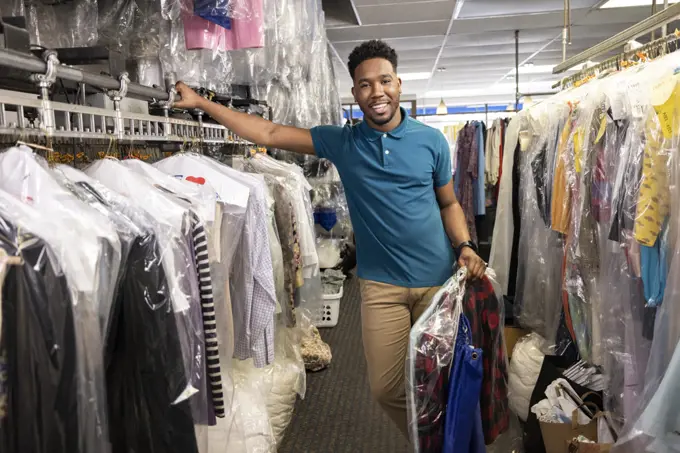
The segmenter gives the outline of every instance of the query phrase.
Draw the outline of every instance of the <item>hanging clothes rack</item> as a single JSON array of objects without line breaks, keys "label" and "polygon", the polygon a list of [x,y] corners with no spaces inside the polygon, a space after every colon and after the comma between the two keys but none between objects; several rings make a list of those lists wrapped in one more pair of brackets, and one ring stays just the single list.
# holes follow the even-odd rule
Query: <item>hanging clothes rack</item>
[{"label": "hanging clothes rack", "polygon": [[[188,141],[199,141],[206,144],[248,144],[221,125],[203,122],[203,112],[195,111],[197,121],[170,117],[170,113],[176,96],[173,76],[166,80],[167,91],[131,82],[126,72],[117,79],[109,76],[96,74],[60,64],[56,51],[49,50],[44,53],[42,60],[30,54],[0,48],[0,67],[27,71],[33,74],[30,79],[36,86],[39,96],[24,92],[0,90],[0,135],[27,137],[109,140],[113,138],[119,141],[137,141],[175,143],[184,143]],[[113,103],[113,109],[50,101],[50,89],[57,79],[61,79],[88,85],[104,90]],[[121,101],[128,97],[141,98],[161,106],[164,115],[156,115],[129,112],[121,109]]]},{"label": "hanging clothes rack", "polygon": [[625,45],[629,41],[650,32],[655,29],[662,27],[680,17],[680,4],[674,4],[655,14],[590,48],[564,61],[553,68],[553,74],[559,74],[567,71],[577,65],[588,61],[593,58],[617,49]]},{"label": "hanging clothes rack", "polygon": [[680,32],[676,32],[655,40],[642,46],[642,47],[621,53],[592,66],[585,68],[578,72],[562,79],[551,87],[554,88],[567,88],[573,86],[574,83],[588,76],[596,76],[601,73],[608,70],[620,70],[624,62],[628,61],[635,56],[641,56],[652,59],[678,50],[678,42],[680,39]]}]

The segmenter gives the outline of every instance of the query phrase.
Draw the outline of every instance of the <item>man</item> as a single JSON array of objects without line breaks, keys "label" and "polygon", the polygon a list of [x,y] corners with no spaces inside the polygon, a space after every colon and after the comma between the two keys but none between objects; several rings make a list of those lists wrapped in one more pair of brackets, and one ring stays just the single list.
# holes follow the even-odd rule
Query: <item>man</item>
[{"label": "man", "polygon": [[181,82],[176,87],[182,99],[175,105],[180,108],[199,108],[241,137],[258,144],[326,158],[335,164],[343,182],[355,234],[357,257],[362,299],[362,332],[370,384],[373,395],[406,436],[407,430],[405,383],[405,363],[411,325],[425,310],[438,289],[451,276],[456,254],[460,265],[468,267],[472,278],[482,278],[486,268],[470,239],[463,211],[454,194],[449,146],[442,133],[409,117],[399,104],[402,84],[397,74],[397,53],[384,42],[375,40],[360,44],[350,55],[348,65],[354,84],[352,92],[364,115],[364,121],[355,125],[314,127],[310,130],[278,125],[263,119],[234,111],[201,98]]}]

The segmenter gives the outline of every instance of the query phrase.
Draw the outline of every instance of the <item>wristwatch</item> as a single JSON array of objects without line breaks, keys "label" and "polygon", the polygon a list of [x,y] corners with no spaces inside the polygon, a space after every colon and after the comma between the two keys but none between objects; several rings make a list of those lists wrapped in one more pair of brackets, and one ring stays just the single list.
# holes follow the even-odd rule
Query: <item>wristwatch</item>
[{"label": "wristwatch", "polygon": [[455,249],[457,255],[460,255],[463,249],[463,248],[467,247],[471,249],[476,253],[478,253],[478,249],[476,245],[471,241],[465,241],[458,245]]}]

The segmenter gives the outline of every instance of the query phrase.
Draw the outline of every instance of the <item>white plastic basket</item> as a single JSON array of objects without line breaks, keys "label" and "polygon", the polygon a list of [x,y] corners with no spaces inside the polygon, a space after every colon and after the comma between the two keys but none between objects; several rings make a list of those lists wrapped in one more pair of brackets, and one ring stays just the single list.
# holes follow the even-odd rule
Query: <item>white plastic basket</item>
[{"label": "white plastic basket", "polygon": [[313,315],[314,319],[312,321],[316,327],[333,327],[337,325],[339,317],[340,304],[343,294],[343,288],[341,288],[338,294],[324,294],[323,299],[324,297],[323,305],[317,309]]}]

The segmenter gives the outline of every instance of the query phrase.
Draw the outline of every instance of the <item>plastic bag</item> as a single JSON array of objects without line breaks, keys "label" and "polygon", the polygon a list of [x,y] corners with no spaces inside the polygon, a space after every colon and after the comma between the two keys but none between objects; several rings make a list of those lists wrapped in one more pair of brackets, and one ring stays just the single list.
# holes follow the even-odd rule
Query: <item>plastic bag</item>
[{"label": "plastic bag", "polygon": [[[3,429],[2,442],[11,451],[41,451],[41,441],[61,442],[61,448],[108,451],[108,419],[104,381],[102,326],[108,325],[112,299],[120,264],[121,246],[115,231],[106,218],[84,205],[58,184],[47,168],[46,162],[24,147],[10,149],[0,155],[4,168],[10,170],[2,172],[1,209],[5,217],[8,239],[18,234],[15,228],[19,227],[36,235],[38,239],[32,244],[27,236],[22,239],[22,248],[30,268],[11,268],[23,274],[24,282],[32,282],[29,289],[19,290],[23,284],[12,275],[6,278],[4,300],[16,300],[28,305],[18,312],[5,305],[4,316],[10,319],[16,315],[11,325],[39,332],[46,325],[30,327],[21,312],[36,304],[31,310],[39,314],[44,308],[44,298],[48,292],[54,312],[48,317],[56,323],[53,334],[44,331],[49,349],[34,348],[21,351],[21,357],[37,353],[30,362],[38,366],[41,359],[56,360],[54,374],[40,374],[39,367],[33,370],[25,369],[18,375],[9,375],[10,395],[25,395],[18,408],[12,398],[9,402],[10,423],[33,427],[40,425],[44,430],[38,438],[32,433],[19,434],[20,440],[12,435],[21,431]],[[54,407],[63,407],[67,412],[48,410],[49,414],[43,414],[40,405],[59,395],[69,402],[54,403]],[[16,352],[11,343],[5,343],[10,372],[17,371]],[[38,376],[45,395],[41,393],[27,376]],[[52,355],[55,350],[63,351],[70,359],[64,362],[66,356],[59,358]],[[40,401],[29,402],[28,395],[40,396]],[[5,338],[16,335],[17,331],[4,331]],[[74,231],[74,236],[64,235],[62,231]],[[15,338],[17,349],[22,347],[21,341]],[[51,394],[43,385],[53,385]],[[57,389],[68,382],[68,388]],[[43,422],[33,420],[37,415]]]},{"label": "plastic bag", "polygon": [[77,0],[70,2],[44,2],[40,0],[12,1],[3,3],[0,7],[0,15],[19,16],[25,16],[32,46],[33,45],[52,49],[74,47],[85,47],[95,45],[98,39],[97,23],[98,15],[97,0]]},{"label": "plastic bag", "polygon": [[[266,187],[263,181],[254,177],[225,166],[210,158],[195,154],[182,154],[165,159],[155,164],[157,168],[181,178],[203,183],[208,182],[215,188],[221,200],[227,201],[246,214],[242,232],[237,232],[238,241],[230,240],[227,261],[235,260],[229,282],[232,297],[233,327],[235,342],[235,356],[242,359],[254,357],[256,366],[265,366],[273,361],[274,351],[272,347],[274,339],[273,315],[276,307],[276,295],[267,228]],[[252,316],[253,304],[258,304],[258,316]]]},{"label": "plastic bag", "polygon": [[518,340],[512,353],[512,361],[510,361],[509,371],[508,394],[510,407],[515,414],[524,422],[526,422],[530,408],[530,402],[533,390],[539,376],[545,355],[543,351],[546,340],[536,333],[532,333]]},{"label": "plastic bag", "polygon": [[[520,197],[521,226],[518,253],[515,301],[515,317],[523,327],[527,327],[539,333],[551,343],[556,351],[564,351],[571,343],[570,339],[558,338],[558,332],[562,307],[561,287],[563,263],[563,239],[544,222],[547,214],[541,214],[549,207],[539,205],[537,195],[549,190],[553,190],[553,201],[555,189],[551,189],[556,176],[552,175],[549,155],[567,144],[562,144],[570,132],[561,129],[560,110],[555,106],[546,104],[543,108],[532,111],[523,116],[520,135],[527,136],[528,146],[520,150],[519,161],[521,166]],[[532,165],[539,153],[548,153],[546,160],[545,177],[534,178],[536,167]],[[536,180],[545,182],[545,186],[536,186]],[[558,130],[562,136],[558,142]],[[553,109],[552,115],[547,113]]]},{"label": "plastic bag", "polygon": [[[444,422],[454,415],[448,414],[447,400],[451,408],[450,392],[461,390],[452,388],[455,378],[453,374],[449,377],[449,368],[456,359],[454,348],[458,338],[461,319],[465,319],[467,343],[478,350],[478,355],[486,357],[479,365],[481,392],[477,392],[474,406],[464,405],[473,411],[467,418],[480,418],[466,430],[467,439],[481,441],[477,445],[489,444],[489,448],[499,451],[510,451],[521,447],[521,435],[517,429],[518,424],[515,416],[511,414],[508,393],[508,360],[505,353],[504,330],[504,312],[498,296],[500,289],[493,278],[493,271],[487,269],[487,278],[466,286],[467,269],[459,269],[434,297],[430,306],[414,325],[411,331],[406,366],[407,398],[409,433],[415,451],[437,451],[450,440],[453,432]],[[469,451],[475,451],[472,445]]]},{"label": "plastic bag", "polygon": [[127,197],[131,202],[145,210],[155,221],[155,235],[158,241],[163,262],[163,270],[167,279],[174,314],[177,322],[187,382],[186,388],[178,388],[175,403],[179,403],[188,399],[200,391],[200,398],[192,398],[192,409],[197,420],[203,420],[207,413],[205,365],[204,361],[205,347],[203,328],[201,321],[200,300],[197,274],[190,247],[190,233],[191,223],[187,204],[162,193],[144,179],[127,168],[120,162],[114,159],[104,159],[96,162],[85,170],[86,174],[98,180],[111,189]]},{"label": "plastic bag", "polygon": [[436,451],[444,446],[444,424],[448,390],[448,369],[453,362],[453,349],[458,333],[458,324],[462,313],[464,293],[467,270],[463,268],[458,270],[454,276],[446,282],[433,298],[432,303],[411,329],[406,365],[407,408],[409,435],[414,452]]},{"label": "plastic bag", "polygon": [[[171,303],[159,242],[156,233],[160,229],[152,217],[125,197],[108,189],[99,182],[68,166],[61,166],[56,170],[70,181],[71,190],[77,190],[81,199],[99,210],[114,213],[116,226],[133,225],[124,237],[131,237],[111,317],[109,341],[106,350],[107,380],[113,451],[172,446],[173,451],[196,451],[197,443],[189,401],[176,403],[178,392],[186,388],[187,380],[179,333],[173,311],[168,309]],[[139,414],[147,414],[151,417],[162,417],[167,421],[163,426],[151,425],[141,432],[138,427],[143,422]]]}]

